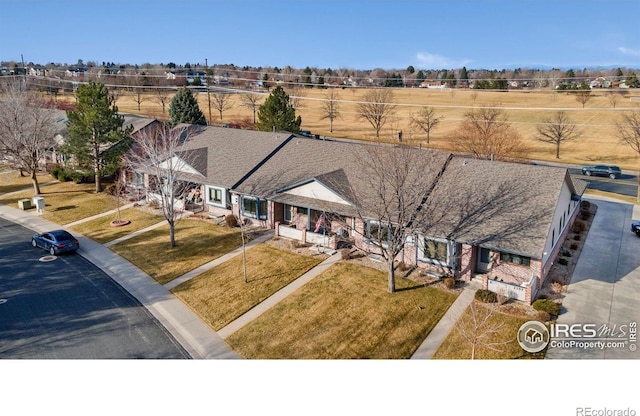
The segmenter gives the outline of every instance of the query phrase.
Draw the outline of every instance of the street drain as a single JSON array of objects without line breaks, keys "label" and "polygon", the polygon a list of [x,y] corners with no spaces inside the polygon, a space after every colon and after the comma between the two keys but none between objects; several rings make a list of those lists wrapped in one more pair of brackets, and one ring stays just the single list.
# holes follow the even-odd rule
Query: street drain
[{"label": "street drain", "polygon": [[49,262],[57,259],[57,256],[50,255],[39,258],[39,261],[44,262]]}]

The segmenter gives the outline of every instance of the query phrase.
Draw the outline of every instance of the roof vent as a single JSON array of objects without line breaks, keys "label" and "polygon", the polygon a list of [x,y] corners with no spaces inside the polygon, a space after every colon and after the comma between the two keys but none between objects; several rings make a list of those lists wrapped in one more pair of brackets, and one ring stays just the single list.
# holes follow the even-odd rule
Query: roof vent
[{"label": "roof vent", "polygon": [[462,166],[466,166],[467,164],[467,160],[465,159],[463,159]]}]

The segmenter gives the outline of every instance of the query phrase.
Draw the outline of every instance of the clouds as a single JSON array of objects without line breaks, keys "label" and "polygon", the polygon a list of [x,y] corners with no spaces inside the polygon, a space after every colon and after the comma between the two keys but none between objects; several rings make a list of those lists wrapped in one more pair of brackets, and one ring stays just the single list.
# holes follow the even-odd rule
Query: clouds
[{"label": "clouds", "polygon": [[428,53],[423,52],[419,52],[415,55],[419,66],[428,69],[458,68],[466,65],[473,62],[473,60],[466,59],[462,60],[453,60],[439,55]]},{"label": "clouds", "polygon": [[640,57],[640,50],[638,49],[633,49],[621,46],[622,47],[618,47],[618,51],[627,56]]}]

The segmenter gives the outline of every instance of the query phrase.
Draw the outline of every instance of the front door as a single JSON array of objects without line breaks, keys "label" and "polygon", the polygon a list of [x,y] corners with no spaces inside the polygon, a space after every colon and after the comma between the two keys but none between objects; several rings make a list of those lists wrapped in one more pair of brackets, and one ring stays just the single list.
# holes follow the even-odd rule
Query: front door
[{"label": "front door", "polygon": [[490,271],[491,267],[491,252],[488,248],[479,247],[478,251],[477,264],[477,273],[486,273]]}]

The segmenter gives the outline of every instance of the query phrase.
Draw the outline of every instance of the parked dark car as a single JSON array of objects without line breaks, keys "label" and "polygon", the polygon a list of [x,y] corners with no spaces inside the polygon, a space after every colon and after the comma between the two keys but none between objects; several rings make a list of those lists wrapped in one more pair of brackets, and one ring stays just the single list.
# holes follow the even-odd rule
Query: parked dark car
[{"label": "parked dark car", "polygon": [[76,251],[79,247],[79,241],[67,231],[63,230],[55,230],[44,233],[32,235],[32,247],[39,247],[48,251],[52,255],[56,255],[63,252]]},{"label": "parked dark car", "polygon": [[633,221],[631,224],[631,231],[635,233],[636,235],[640,237],[640,221]]},{"label": "parked dark car", "polygon": [[621,174],[621,170],[618,166],[610,165],[595,165],[591,166],[587,166],[582,168],[582,174],[588,176],[601,176],[608,177],[612,179],[616,179],[620,178]]}]

